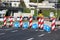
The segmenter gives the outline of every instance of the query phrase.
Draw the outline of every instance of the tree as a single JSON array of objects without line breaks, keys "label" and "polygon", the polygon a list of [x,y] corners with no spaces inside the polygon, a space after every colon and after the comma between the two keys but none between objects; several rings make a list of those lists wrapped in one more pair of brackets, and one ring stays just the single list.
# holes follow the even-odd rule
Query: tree
[{"label": "tree", "polygon": [[[37,0],[30,0],[30,2],[38,3],[37,2]],[[38,0],[39,3],[45,0]]]},{"label": "tree", "polygon": [[38,1],[36,0],[30,0],[30,2],[32,2],[36,3]]},{"label": "tree", "polygon": [[24,1],[22,0],[20,1],[20,5],[18,6],[22,7],[26,7]]},{"label": "tree", "polygon": [[45,0],[38,0],[39,4],[40,3]]},{"label": "tree", "polygon": [[60,0],[58,0],[58,3],[60,3]]}]

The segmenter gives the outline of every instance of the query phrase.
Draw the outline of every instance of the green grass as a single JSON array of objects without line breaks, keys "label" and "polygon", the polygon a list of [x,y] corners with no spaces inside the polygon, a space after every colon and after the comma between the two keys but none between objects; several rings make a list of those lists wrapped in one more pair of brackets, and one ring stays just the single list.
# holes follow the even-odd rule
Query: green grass
[{"label": "green grass", "polygon": [[[45,10],[47,9],[42,9],[43,14],[45,17],[49,17],[49,15],[51,11],[54,12],[54,13],[56,17],[56,10],[51,9]],[[31,11],[30,12],[31,9],[26,8],[22,11],[25,13],[30,13]],[[34,11],[34,16],[37,16],[37,11],[38,10],[34,9],[35,13]],[[57,17],[59,17],[60,15],[60,10],[57,10],[57,14],[58,12]]]},{"label": "green grass", "polygon": [[[54,12],[54,13],[56,17],[56,10],[52,9],[42,9],[43,14],[45,17],[49,17],[49,15],[51,11]],[[31,11],[32,10],[28,8],[24,8],[23,13],[30,13]],[[31,9],[34,10],[34,16],[37,16],[37,10],[35,9]],[[57,17],[59,17],[60,15],[60,10],[57,10]]]},{"label": "green grass", "polygon": [[0,21],[0,25],[3,25],[3,23],[4,22]]},{"label": "green grass", "polygon": [[[56,16],[56,10],[43,10],[43,12],[44,16],[48,17],[51,11],[53,11],[55,16]],[[57,17],[59,17],[60,15],[60,10],[57,10]]]},{"label": "green grass", "polygon": [[58,16],[60,16],[60,10],[57,10]]},{"label": "green grass", "polygon": [[34,16],[37,16],[37,10],[35,8],[34,12]]},{"label": "green grass", "polygon": [[26,8],[24,8],[23,13],[30,13],[30,9]]},{"label": "green grass", "polygon": [[56,15],[55,16],[56,10],[50,10],[52,9],[48,10],[43,10],[43,14],[45,17],[49,17],[51,11],[54,12],[55,17]]},{"label": "green grass", "polygon": [[[45,17],[49,17],[51,11],[54,12],[55,17],[56,15],[56,10],[48,9],[50,10],[42,10],[43,14]],[[60,10],[57,10],[57,17],[59,17],[60,15]],[[34,16],[37,16],[37,11],[35,9],[35,12]]]}]

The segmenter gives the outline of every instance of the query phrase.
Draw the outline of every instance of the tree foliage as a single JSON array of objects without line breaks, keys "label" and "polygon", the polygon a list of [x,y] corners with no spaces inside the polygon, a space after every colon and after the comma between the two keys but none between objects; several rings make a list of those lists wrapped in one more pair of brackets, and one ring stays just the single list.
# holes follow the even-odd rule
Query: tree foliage
[{"label": "tree foliage", "polygon": [[60,3],[60,0],[58,0],[58,3]]},{"label": "tree foliage", "polygon": [[24,1],[22,0],[20,1],[20,5],[18,6],[22,7],[26,7]]},{"label": "tree foliage", "polygon": [[[30,0],[30,2],[32,2],[36,3],[38,1],[36,0]],[[39,3],[45,0],[38,0]]]}]

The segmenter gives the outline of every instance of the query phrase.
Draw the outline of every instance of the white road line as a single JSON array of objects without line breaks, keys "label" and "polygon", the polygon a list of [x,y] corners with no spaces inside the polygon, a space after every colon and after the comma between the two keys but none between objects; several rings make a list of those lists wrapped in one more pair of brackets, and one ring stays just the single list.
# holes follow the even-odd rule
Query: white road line
[{"label": "white road line", "polygon": [[45,30],[38,30],[43,32]]},{"label": "white road line", "polygon": [[29,40],[33,40],[35,38],[28,38],[30,39],[26,39]]},{"label": "white road line", "polygon": [[37,31],[39,30],[34,30]]},{"label": "white road line", "polygon": [[52,32],[47,32],[50,33]]},{"label": "white road line", "polygon": [[22,30],[26,30],[26,27],[25,29],[23,28]]},{"label": "white road line", "polygon": [[45,35],[46,34],[40,34],[42,35],[38,35],[38,37],[41,37]]},{"label": "white road line", "polygon": [[0,33],[0,35],[4,35],[6,33]]},{"label": "white road line", "polygon": [[43,32],[45,30],[36,30],[34,31],[39,31]]},{"label": "white road line", "polygon": [[26,29],[21,29],[24,30]]},{"label": "white road line", "polygon": [[10,31],[13,32],[17,32],[19,30],[13,30],[15,31]]}]

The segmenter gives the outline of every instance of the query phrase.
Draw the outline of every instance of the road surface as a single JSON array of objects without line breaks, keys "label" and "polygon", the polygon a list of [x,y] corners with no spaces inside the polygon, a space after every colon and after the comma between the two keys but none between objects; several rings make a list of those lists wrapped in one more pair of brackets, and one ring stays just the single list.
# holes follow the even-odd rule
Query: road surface
[{"label": "road surface", "polygon": [[59,29],[56,31],[47,32],[43,30],[33,29],[0,29],[0,40],[60,40],[60,29]]}]

